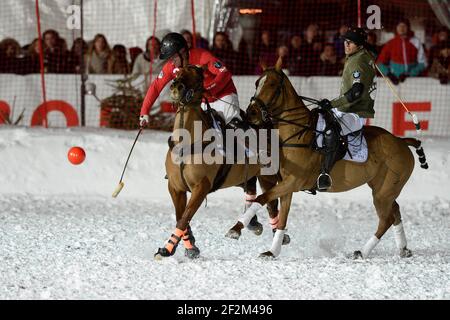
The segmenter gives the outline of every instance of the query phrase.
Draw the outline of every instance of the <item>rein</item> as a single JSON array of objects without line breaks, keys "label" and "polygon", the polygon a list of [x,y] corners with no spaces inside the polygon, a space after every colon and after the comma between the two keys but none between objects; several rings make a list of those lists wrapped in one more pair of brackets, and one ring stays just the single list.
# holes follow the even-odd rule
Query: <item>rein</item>
[{"label": "rein", "polygon": [[[274,106],[279,97],[284,93],[285,86],[284,88],[285,75],[281,71],[273,70],[280,76],[280,80],[276,90],[268,104],[264,103],[259,97],[254,96],[250,99],[250,103],[254,101],[261,108],[261,118],[264,123],[269,123],[272,125],[278,124],[279,125],[293,125],[302,129],[300,131],[295,133],[286,139],[280,142],[281,147],[309,148],[312,146],[314,139],[309,143],[302,144],[296,143],[286,143],[298,135],[297,141],[308,131],[311,131],[322,134],[323,132],[311,127],[311,124],[305,125],[295,122],[305,118],[307,115],[296,119],[290,120],[280,117],[284,113],[302,109],[307,106],[296,107],[283,110],[274,115],[271,115],[270,108]],[[318,104],[318,100],[312,98],[296,95],[301,99],[309,102],[312,104]],[[263,75],[268,72],[267,71],[263,73]]]}]

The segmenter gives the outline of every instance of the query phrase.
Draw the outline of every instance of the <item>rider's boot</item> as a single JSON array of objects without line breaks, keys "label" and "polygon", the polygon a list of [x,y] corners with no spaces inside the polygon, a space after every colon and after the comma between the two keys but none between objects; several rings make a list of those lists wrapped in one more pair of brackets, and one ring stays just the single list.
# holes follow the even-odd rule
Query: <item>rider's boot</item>
[{"label": "rider's boot", "polygon": [[336,130],[328,130],[324,135],[324,141],[323,139],[324,147],[324,157],[321,168],[321,172],[317,180],[317,189],[320,191],[325,191],[329,189],[332,185],[332,180],[330,174],[333,165],[334,165],[338,149],[338,138]]}]

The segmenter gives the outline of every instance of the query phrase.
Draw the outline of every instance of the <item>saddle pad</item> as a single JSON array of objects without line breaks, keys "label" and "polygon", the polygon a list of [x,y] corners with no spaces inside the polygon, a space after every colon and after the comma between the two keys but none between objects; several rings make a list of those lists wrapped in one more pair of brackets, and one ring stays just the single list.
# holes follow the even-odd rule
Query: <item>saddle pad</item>
[{"label": "saddle pad", "polygon": [[[368,156],[368,152],[367,141],[360,130],[356,135],[349,135],[346,137],[348,142],[348,148],[349,152],[346,153],[343,159],[345,160],[357,162],[361,163],[367,161]],[[326,123],[324,118],[322,114],[320,114],[318,119],[316,128],[318,131],[322,131],[325,129]],[[316,131],[316,139],[317,145],[320,149],[323,145],[323,136]]]}]

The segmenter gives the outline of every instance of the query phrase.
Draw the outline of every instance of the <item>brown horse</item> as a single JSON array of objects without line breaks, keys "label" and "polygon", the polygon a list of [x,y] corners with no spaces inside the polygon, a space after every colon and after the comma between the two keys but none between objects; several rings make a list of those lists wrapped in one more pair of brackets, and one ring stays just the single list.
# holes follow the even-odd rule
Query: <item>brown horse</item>
[{"label": "brown horse", "polygon": [[[169,150],[166,156],[165,164],[168,181],[168,188],[176,211],[176,229],[163,248],[159,248],[154,259],[159,259],[173,255],[182,238],[186,250],[184,254],[190,258],[197,258],[200,252],[197,246],[189,224],[199,207],[208,194],[216,190],[236,186],[244,186],[247,179],[260,175],[260,166],[256,164],[233,164],[228,167],[228,174],[224,174],[224,164],[216,163],[206,163],[203,157],[206,146],[202,138],[206,130],[212,128],[211,118],[200,108],[203,96],[203,69],[196,66],[189,65],[180,69],[170,88],[170,95],[177,108],[173,133],[169,145]],[[180,147],[184,142],[186,146],[182,132],[188,133],[192,144],[188,144],[190,150],[196,142],[200,141],[200,152],[195,152],[183,155]],[[261,176],[259,180],[262,190],[268,190],[276,184],[276,176]],[[269,217],[276,220],[278,214],[277,207],[277,199],[268,206]],[[202,135],[199,138],[194,130],[200,125]],[[187,192],[191,192],[191,197],[187,202]]]},{"label": "brown horse", "polygon": [[[323,155],[313,150],[311,146],[316,133],[314,115],[303,103],[285,74],[281,70],[281,58],[274,68],[266,68],[256,83],[256,93],[246,111],[250,123],[261,126],[266,119],[279,129],[279,139],[286,144],[280,143],[280,173],[282,181],[273,188],[257,197],[254,203],[246,212],[247,218],[239,220],[232,229],[236,232],[247,226],[241,221],[247,221],[257,209],[274,199],[280,198],[281,204],[278,227],[270,250],[260,255],[272,257],[279,256],[281,249],[280,241],[285,230],[293,192],[310,190],[315,188]],[[420,140],[409,138],[400,138],[379,127],[366,125],[363,132],[367,142],[369,154],[366,162],[360,163],[344,160],[337,161],[331,172],[333,185],[329,192],[344,192],[367,183],[372,190],[373,201],[379,220],[378,228],[375,233],[361,250],[353,253],[353,258],[366,258],[387,230],[393,225],[396,243],[401,257],[411,256],[411,252],[407,247],[406,239],[401,219],[400,209],[396,200],[414,169],[414,158],[408,146],[414,146],[425,169],[427,166]]]}]

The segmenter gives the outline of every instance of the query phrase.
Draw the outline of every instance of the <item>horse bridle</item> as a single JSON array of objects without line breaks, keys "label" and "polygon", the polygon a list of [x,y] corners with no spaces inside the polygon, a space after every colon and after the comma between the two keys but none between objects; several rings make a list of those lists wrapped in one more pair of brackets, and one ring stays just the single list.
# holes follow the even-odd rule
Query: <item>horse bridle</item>
[{"label": "horse bridle", "polygon": [[183,93],[182,97],[176,102],[181,106],[184,106],[190,103],[191,102],[194,95],[198,90],[203,88],[203,83],[194,88],[189,88],[191,89],[186,90],[186,86],[184,83],[180,82],[181,83],[175,82],[178,80],[174,80],[174,83],[177,83],[177,86],[181,86],[182,87],[181,90]]},{"label": "horse bridle", "polygon": [[[309,125],[305,125],[297,123],[296,121],[302,119],[289,120],[279,117],[284,113],[300,109],[300,107],[289,108],[285,110],[283,110],[276,114],[271,114],[270,108],[273,106],[280,95],[282,93],[285,76],[282,72],[275,69],[267,69],[261,76],[257,81],[258,82],[262,78],[270,71],[274,71],[281,78],[274,94],[270,100],[267,104],[259,98],[254,95],[250,100],[252,102],[254,101],[260,109],[261,113],[261,119],[264,124],[272,125],[274,124],[273,120],[280,123],[290,124],[302,128],[300,131],[295,133],[283,141],[280,141],[280,147],[291,147],[300,148],[311,147],[311,143],[306,144],[292,143],[286,143],[297,135],[299,139],[305,132],[310,131],[321,133],[314,128]],[[303,96],[298,96],[300,99],[305,100],[313,104],[318,104],[319,101],[315,99]]]},{"label": "horse bridle", "polygon": [[[281,78],[274,94],[270,100],[267,104],[259,98],[254,95],[250,100],[250,103],[255,102],[260,109],[261,111],[261,120],[266,124],[271,123],[273,117],[269,108],[274,104],[281,94],[284,82],[284,77],[282,73],[276,70],[273,70]],[[257,81],[257,83],[267,74],[269,70],[266,70]]]}]

